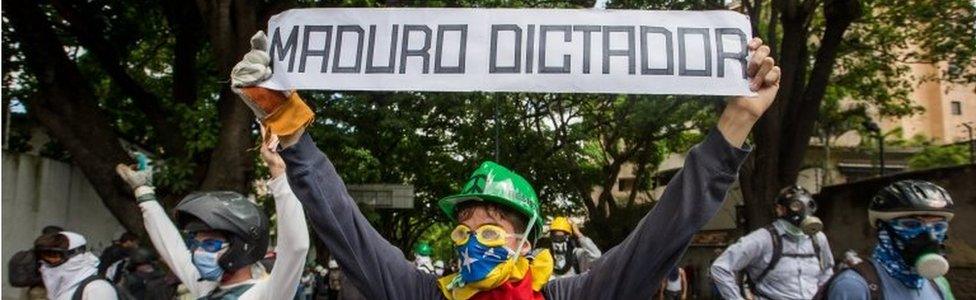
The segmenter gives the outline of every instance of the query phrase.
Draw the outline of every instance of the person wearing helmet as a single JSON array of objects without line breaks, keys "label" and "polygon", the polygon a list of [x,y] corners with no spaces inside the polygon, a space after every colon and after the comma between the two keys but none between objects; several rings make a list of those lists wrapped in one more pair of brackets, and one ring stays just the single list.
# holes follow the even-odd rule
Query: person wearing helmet
[{"label": "person wearing helmet", "polygon": [[748,153],[741,148],[749,132],[775,98],[780,72],[768,55],[769,49],[756,38],[748,44],[754,54],[747,67],[752,89],[758,93],[753,97],[738,97],[728,102],[715,130],[710,131],[704,141],[689,152],[684,167],[669,184],[660,200],[627,239],[593,265],[587,273],[551,281],[552,258],[548,250],[532,251],[542,230],[539,201],[534,188],[520,175],[497,163],[486,161],[477,166],[458,194],[440,199],[438,206],[456,226],[450,235],[459,264],[459,272],[439,278],[417,270],[398,249],[385,240],[360,212],[332,163],[305,132],[315,115],[296,92],[272,90],[258,85],[271,77],[267,35],[259,31],[251,40],[252,49],[231,71],[231,85],[263,124],[282,139],[282,156],[288,166],[289,181],[306,210],[318,236],[353,283],[370,299],[649,299],[655,294],[659,282],[677,262],[690,243],[692,236],[716,213]]},{"label": "person wearing helmet", "polygon": [[871,257],[839,273],[825,286],[827,299],[953,299],[951,289],[943,276],[948,272],[949,266],[944,256],[944,250],[949,228],[949,223],[953,217],[953,202],[948,192],[940,186],[929,182],[916,180],[903,180],[891,184],[879,191],[872,199],[868,211],[869,224],[875,229],[878,241]]},{"label": "person wearing helmet", "polygon": [[[162,206],[157,202],[151,183],[151,169],[136,170],[132,167],[120,164],[116,169],[119,174],[133,189],[142,212],[145,226],[150,239],[163,260],[176,276],[184,283],[195,298],[202,299],[291,299],[296,293],[310,243],[303,210],[290,188],[280,156],[273,151],[277,138],[271,135],[261,147],[261,157],[268,166],[272,178],[268,183],[268,188],[274,199],[277,216],[277,243],[275,250],[278,256],[269,276],[259,263],[268,248],[270,221],[258,206],[239,193],[230,191],[211,191],[190,193],[174,208],[176,224],[172,223]],[[187,233],[185,241],[179,230]]]},{"label": "person wearing helmet", "polygon": [[126,265],[131,252],[139,247],[139,241],[138,236],[131,232],[126,231],[119,235],[117,239],[113,241],[112,245],[103,250],[99,258],[100,262],[99,269],[99,274],[111,282],[119,282],[126,269]]},{"label": "person wearing helmet", "polygon": [[46,289],[48,299],[57,300],[79,299],[88,300],[114,300],[119,298],[117,291],[111,283],[99,276],[97,270],[99,259],[93,254],[87,250],[85,237],[77,233],[65,231],[41,235],[35,241],[33,251],[41,263],[40,272]]},{"label": "person wearing helmet", "polygon": [[121,277],[117,285],[123,288],[130,295],[136,299],[172,299],[176,293],[176,288],[179,283],[178,279],[167,276],[167,273],[157,265],[158,256],[151,249],[143,248],[137,248],[129,252],[128,262],[125,264],[126,271]]},{"label": "person wearing helmet", "polygon": [[430,274],[434,274],[435,272],[432,259],[433,249],[428,242],[424,241],[419,241],[415,246],[413,251],[414,259],[414,263],[417,269]]},{"label": "person wearing helmet", "polygon": [[553,279],[580,274],[586,271],[592,262],[599,258],[603,254],[593,241],[581,233],[576,224],[572,223],[567,217],[560,216],[553,219],[550,224],[549,233],[551,244],[550,249],[552,253],[554,261],[554,274]]},{"label": "person wearing helmet", "polygon": [[724,299],[743,299],[736,279],[745,270],[750,293],[761,299],[808,299],[815,295],[819,286],[826,282],[833,274],[833,258],[826,236],[821,230],[823,226],[821,220],[814,215],[817,209],[816,203],[809,191],[798,185],[794,185],[782,189],[775,200],[774,212],[777,218],[774,222],[743,237],[724,251],[713,263],[710,270],[712,277]]}]

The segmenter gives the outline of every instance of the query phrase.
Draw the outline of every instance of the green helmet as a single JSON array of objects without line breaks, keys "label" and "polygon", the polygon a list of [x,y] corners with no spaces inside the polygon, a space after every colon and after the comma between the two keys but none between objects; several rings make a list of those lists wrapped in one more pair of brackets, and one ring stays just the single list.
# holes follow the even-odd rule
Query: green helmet
[{"label": "green helmet", "polygon": [[533,188],[523,177],[500,165],[491,161],[485,161],[472,174],[459,194],[443,198],[438,203],[443,212],[453,221],[457,222],[456,206],[461,203],[471,201],[485,201],[504,206],[522,214],[529,220],[535,220],[533,224],[526,224],[532,227],[528,237],[534,242],[539,237],[543,224],[540,214],[538,198]]},{"label": "green helmet", "polygon": [[429,243],[425,241],[420,241],[415,244],[414,249],[414,253],[417,254],[424,256],[431,256],[433,252],[433,250]]}]

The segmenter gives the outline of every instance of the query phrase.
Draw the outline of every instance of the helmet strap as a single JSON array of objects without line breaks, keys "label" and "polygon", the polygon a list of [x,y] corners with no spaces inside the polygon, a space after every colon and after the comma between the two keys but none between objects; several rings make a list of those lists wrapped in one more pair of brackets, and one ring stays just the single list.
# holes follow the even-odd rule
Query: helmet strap
[{"label": "helmet strap", "polygon": [[535,223],[538,217],[538,214],[533,214],[529,221],[529,225],[526,228],[525,232],[522,237],[515,250],[515,259],[517,260],[521,254],[521,250],[527,241],[528,237],[530,236]]}]

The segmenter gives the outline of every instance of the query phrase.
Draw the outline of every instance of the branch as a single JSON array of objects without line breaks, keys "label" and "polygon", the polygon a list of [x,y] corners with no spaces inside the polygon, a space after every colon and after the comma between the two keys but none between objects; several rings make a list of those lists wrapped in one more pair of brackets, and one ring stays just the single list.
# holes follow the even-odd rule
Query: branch
[{"label": "branch", "polygon": [[136,107],[146,115],[164,149],[176,155],[181,155],[185,153],[185,140],[180,134],[180,130],[171,130],[179,126],[176,121],[168,116],[172,115],[162,99],[151,93],[127,73],[123,65],[123,60],[121,55],[116,49],[117,44],[103,38],[104,28],[101,23],[93,20],[89,15],[82,12],[72,5],[80,2],[65,3],[60,0],[51,0],[52,4],[60,16],[71,25],[66,28],[75,35],[82,46],[91,51],[98,63],[120,89],[131,97]]},{"label": "branch", "polygon": [[121,146],[117,136],[97,105],[97,98],[75,63],[68,58],[64,46],[53,31],[51,21],[47,18],[39,5],[28,1],[5,1],[3,5],[4,16],[14,30],[14,37],[24,57],[28,71],[37,81],[37,93],[24,102],[29,111],[71,155],[73,164],[79,167],[107,208],[127,229],[144,236],[144,230],[139,212],[130,190],[115,173],[114,166],[118,163],[132,163],[131,159]]}]

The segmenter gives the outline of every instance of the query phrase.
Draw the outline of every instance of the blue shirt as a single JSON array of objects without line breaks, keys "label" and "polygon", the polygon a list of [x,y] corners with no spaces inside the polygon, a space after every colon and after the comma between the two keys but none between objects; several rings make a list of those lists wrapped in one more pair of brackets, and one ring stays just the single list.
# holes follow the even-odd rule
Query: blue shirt
[{"label": "blue shirt", "polygon": [[[930,281],[925,281],[920,289],[911,289],[898,281],[886,272],[875,261],[870,261],[875,267],[881,282],[880,285],[885,299],[942,299],[939,292],[935,289],[939,288],[932,285]],[[855,271],[851,269],[847,269],[838,274],[829,288],[827,298],[831,300],[867,300],[871,299],[867,282]]]}]

